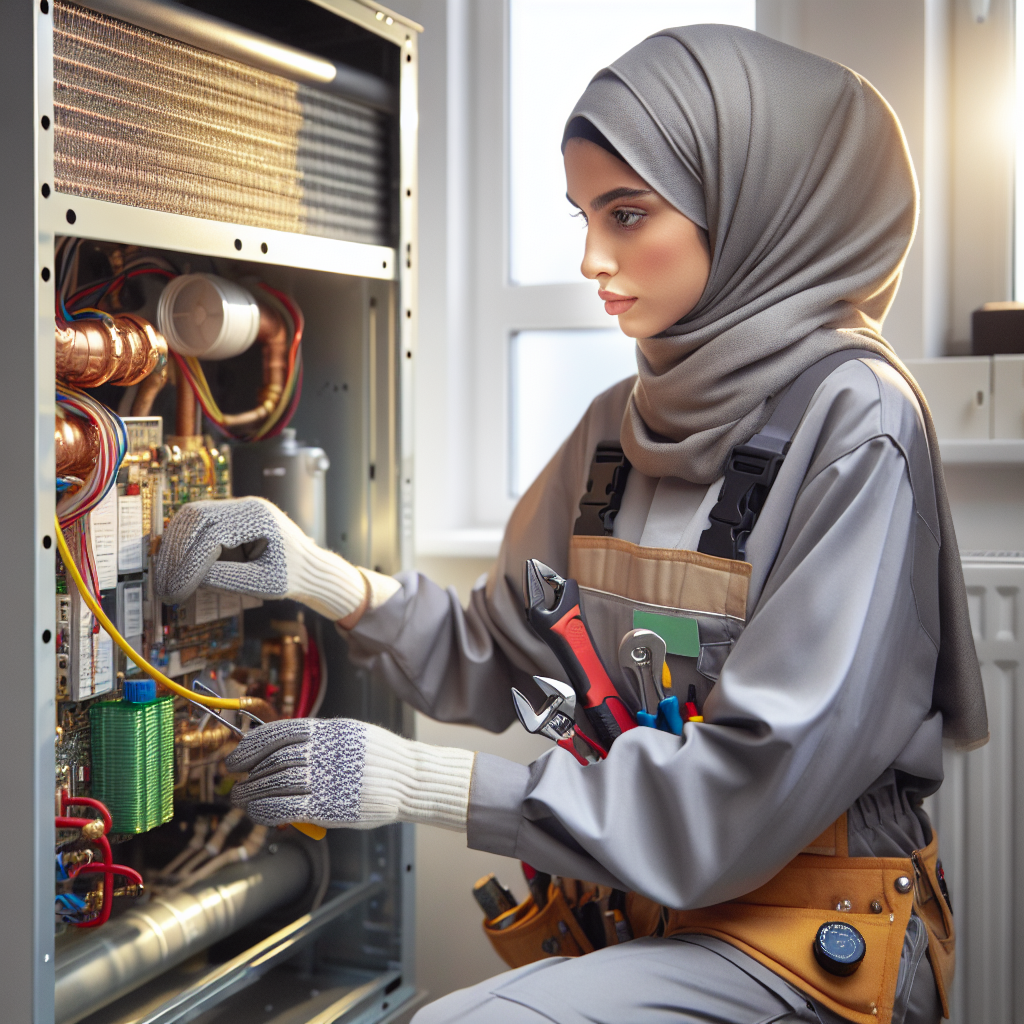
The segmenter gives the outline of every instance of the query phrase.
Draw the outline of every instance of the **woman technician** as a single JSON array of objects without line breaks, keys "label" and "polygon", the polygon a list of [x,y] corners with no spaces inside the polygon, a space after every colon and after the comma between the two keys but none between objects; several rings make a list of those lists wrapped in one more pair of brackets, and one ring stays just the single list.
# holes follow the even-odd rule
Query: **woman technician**
[{"label": "woman technician", "polygon": [[[617,646],[637,609],[696,620],[701,630],[699,657],[668,656],[674,678],[694,686],[703,721],[685,724],[681,736],[644,727],[622,731],[605,759],[585,766],[559,748],[526,767],[487,755],[419,744],[353,720],[285,721],[254,730],[229,760],[250,775],[234,792],[255,820],[369,828],[399,819],[466,831],[470,847],[523,859],[539,870],[629,893],[623,907],[636,939],[572,959],[551,957],[440,1000],[417,1016],[421,1022],[937,1021],[952,979],[953,936],[932,830],[919,801],[940,785],[942,735],[968,746],[985,741],[987,723],[958,557],[929,411],[914,383],[880,334],[914,231],[918,195],[898,119],[870,85],[845,68],[742,29],[705,25],[665,31],[644,41],[592,80],[568,122],[564,146],[569,199],[588,220],[583,270],[638,348],[639,375],[602,394],[515,508],[495,566],[465,608],[421,575],[382,577],[316,548],[281,514],[259,499],[188,505],[169,526],[158,562],[157,589],[176,601],[200,584],[302,600],[341,623],[353,656],[426,715],[503,731],[515,718],[510,688],[529,691],[531,674],[562,677],[558,662],[523,618],[523,565],[531,557],[579,581],[597,648],[617,682]],[[736,551],[706,553],[709,517],[727,496],[721,482],[732,450],[763,430],[798,379],[813,385],[797,405],[797,428],[753,530]],[[609,533],[580,535],[577,521],[598,443],[619,440],[631,468]],[[823,927],[839,924],[836,962],[811,951]],[[254,562],[217,560],[261,537],[268,545]]]}]

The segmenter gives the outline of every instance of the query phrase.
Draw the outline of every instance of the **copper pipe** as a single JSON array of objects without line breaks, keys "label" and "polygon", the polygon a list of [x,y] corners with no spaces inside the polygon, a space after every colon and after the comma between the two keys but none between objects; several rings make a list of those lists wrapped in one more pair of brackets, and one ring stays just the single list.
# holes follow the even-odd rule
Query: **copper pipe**
[{"label": "copper pipe", "polygon": [[175,744],[189,750],[197,750],[204,753],[208,753],[217,750],[236,735],[226,724],[209,722],[202,729],[199,725],[191,726],[184,722],[179,722],[175,730]]},{"label": "copper pipe", "polygon": [[55,440],[56,472],[57,476],[65,477],[70,476],[84,478],[89,474],[97,462],[100,444],[98,431],[94,425],[77,416],[64,414],[59,407],[55,420]]},{"label": "copper pipe", "polygon": [[56,376],[62,380],[81,387],[94,387],[107,382],[127,387],[140,381],[167,360],[167,342],[149,322],[130,314],[123,314],[112,318],[79,320],[67,322],[59,318],[56,324]]},{"label": "copper pipe", "polygon": [[276,721],[282,717],[273,706],[265,700],[257,697],[244,696],[240,698],[240,705],[242,709],[247,710],[265,722]]},{"label": "copper pipe", "polygon": [[301,668],[301,649],[299,640],[295,637],[286,635],[281,638],[281,652],[279,666],[279,682],[281,687],[282,701],[282,718],[294,718],[299,695]]},{"label": "copper pipe", "polygon": [[224,424],[231,428],[255,426],[267,419],[277,406],[283,393],[287,372],[288,331],[282,317],[270,306],[260,303],[260,325],[256,340],[262,346],[263,364],[263,386],[259,394],[259,404],[254,408],[242,413],[224,415]]},{"label": "copper pipe", "polygon": [[168,364],[166,363],[154,370],[141,382],[131,407],[130,415],[134,417],[144,417],[150,415],[156,397],[168,382]]},{"label": "copper pipe", "polygon": [[196,436],[196,419],[195,415],[196,401],[192,390],[180,368],[174,363],[174,377],[176,388],[176,400],[175,433],[178,437]]}]

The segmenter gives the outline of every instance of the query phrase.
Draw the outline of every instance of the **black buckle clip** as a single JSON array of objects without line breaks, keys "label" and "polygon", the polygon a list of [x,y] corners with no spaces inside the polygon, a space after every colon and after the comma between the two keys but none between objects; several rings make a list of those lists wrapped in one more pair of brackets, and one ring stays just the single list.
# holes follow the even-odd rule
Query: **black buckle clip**
[{"label": "black buckle clip", "polygon": [[591,467],[587,491],[580,503],[580,513],[574,528],[574,535],[598,536],[609,535],[613,532],[614,519],[618,513],[631,467],[620,446],[612,442],[600,442],[597,447]]},{"label": "black buckle clip", "polygon": [[710,525],[702,536],[699,550],[706,553],[736,560],[745,560],[746,541],[755,524],[770,489],[785,458],[785,450],[781,452],[756,444],[756,437],[749,444],[735,446],[731,451],[719,500],[709,515]]}]

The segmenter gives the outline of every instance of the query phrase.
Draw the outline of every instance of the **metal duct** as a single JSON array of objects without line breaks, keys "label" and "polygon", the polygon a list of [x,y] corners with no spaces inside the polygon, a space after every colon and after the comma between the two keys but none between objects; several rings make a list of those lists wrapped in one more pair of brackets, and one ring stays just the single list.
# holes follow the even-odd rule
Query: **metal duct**
[{"label": "metal duct", "polygon": [[55,1024],[72,1024],[278,907],[298,899],[308,884],[311,869],[306,855],[297,844],[280,843],[275,854],[265,853],[250,861],[229,866],[202,883],[168,897],[158,897],[109,922],[58,955],[56,963]]},{"label": "metal duct", "polygon": [[381,245],[391,243],[389,155],[393,118],[368,105],[242,63],[61,0],[54,2],[54,187],[61,193],[208,219]]}]

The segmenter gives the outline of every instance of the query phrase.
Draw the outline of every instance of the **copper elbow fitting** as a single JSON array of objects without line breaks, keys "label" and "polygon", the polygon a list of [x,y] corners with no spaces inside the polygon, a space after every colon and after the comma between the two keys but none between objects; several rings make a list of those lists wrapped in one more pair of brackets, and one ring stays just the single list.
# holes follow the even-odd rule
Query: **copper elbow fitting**
[{"label": "copper elbow fitting", "polygon": [[208,723],[206,727],[190,726],[182,723],[176,731],[175,744],[190,750],[194,750],[204,753],[210,753],[217,750],[234,737],[234,733],[227,725],[219,723]]},{"label": "copper elbow fitting", "polygon": [[59,319],[56,328],[56,376],[62,380],[81,387],[94,387],[107,382],[127,387],[140,381],[165,362],[167,357],[167,342],[149,322],[130,314],[124,314],[116,317],[103,319],[85,319],[68,322]]},{"label": "copper elbow fitting", "polygon": [[264,722],[280,720],[281,716],[271,704],[262,698],[247,696],[242,696],[239,700],[241,709],[249,711]]},{"label": "copper elbow fitting", "polygon": [[263,385],[259,394],[259,404],[254,408],[243,413],[224,415],[225,426],[236,428],[256,426],[268,418],[274,411],[283,393],[287,374],[288,331],[282,317],[270,306],[259,302],[260,323],[256,341],[262,346],[263,366]]},{"label": "copper elbow fitting", "polygon": [[75,415],[64,414],[58,405],[58,410],[55,420],[55,440],[56,476],[85,478],[96,464],[99,453],[99,435],[94,425]]}]

